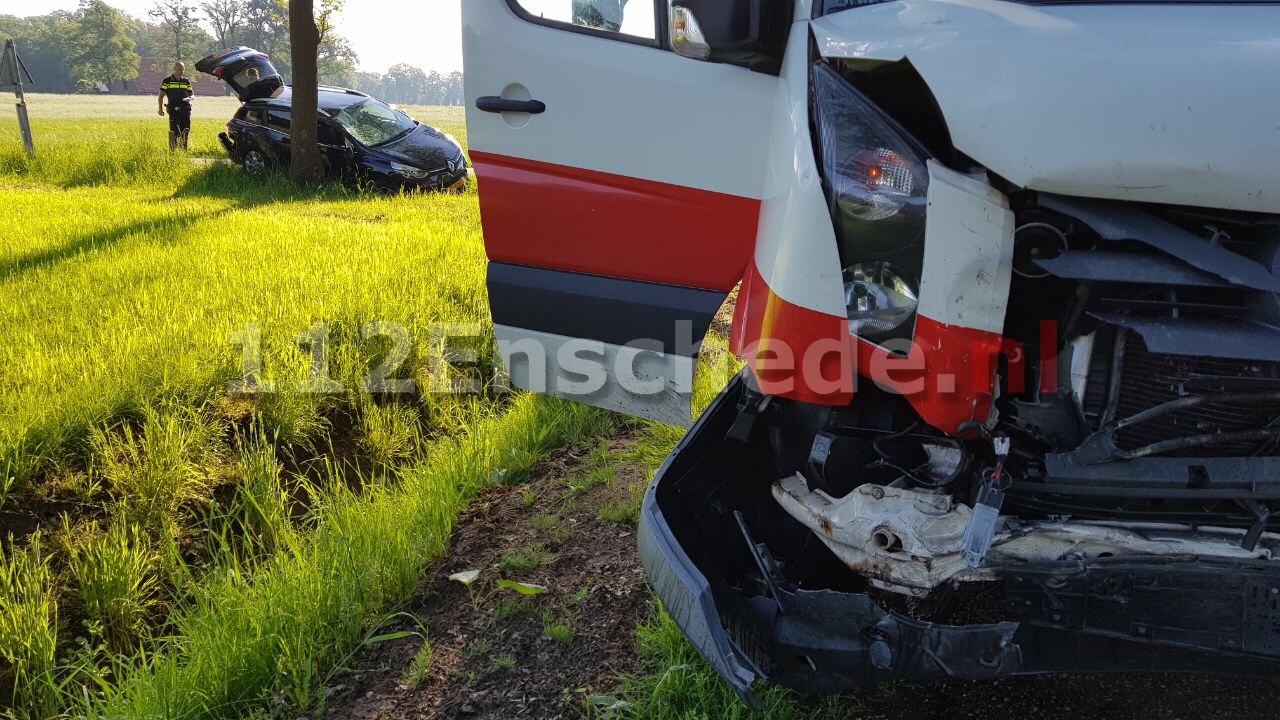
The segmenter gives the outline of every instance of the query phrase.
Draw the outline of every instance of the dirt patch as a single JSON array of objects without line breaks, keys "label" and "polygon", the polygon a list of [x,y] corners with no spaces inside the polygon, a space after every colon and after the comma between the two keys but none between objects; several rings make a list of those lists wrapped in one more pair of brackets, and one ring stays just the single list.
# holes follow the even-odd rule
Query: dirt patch
[{"label": "dirt patch", "polygon": [[730,338],[732,333],[732,324],[741,288],[739,287],[733,289],[714,317],[710,329],[712,333],[726,339]]},{"label": "dirt patch", "polygon": [[[354,659],[352,672],[331,684],[328,717],[357,719],[434,718],[579,718],[590,696],[615,687],[620,676],[635,668],[634,629],[650,604],[635,546],[635,529],[628,513],[646,479],[646,470],[625,460],[634,440],[620,437],[591,450],[560,450],[534,468],[532,483],[486,490],[460,522],[449,557],[433,567],[403,616],[379,634],[425,630],[431,648],[429,665],[417,661],[424,642],[415,636],[372,645]],[[500,579],[544,586],[545,593],[530,597],[497,586]],[[451,574],[475,570],[482,572],[470,589],[448,578]]]}]

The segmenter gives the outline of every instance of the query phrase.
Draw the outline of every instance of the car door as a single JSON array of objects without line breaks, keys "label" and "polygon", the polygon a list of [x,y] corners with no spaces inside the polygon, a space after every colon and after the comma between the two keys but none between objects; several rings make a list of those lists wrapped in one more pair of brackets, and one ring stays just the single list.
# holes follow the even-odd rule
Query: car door
[{"label": "car door", "polygon": [[715,313],[742,277],[752,257],[760,211],[776,77],[735,66],[695,60],[668,50],[668,0],[468,0],[463,6],[467,117],[471,154],[477,177],[489,268],[490,303],[502,352],[514,385],[675,424],[689,424],[692,377],[698,347]]},{"label": "car door", "polygon": [[326,172],[332,177],[347,177],[351,175],[354,169],[352,165],[355,159],[353,146],[346,133],[337,122],[329,118],[321,117],[319,123],[317,140],[326,164]]},{"label": "car door", "polygon": [[272,106],[267,108],[264,126],[264,143],[269,159],[280,167],[289,165],[290,153],[291,112],[288,108]]}]

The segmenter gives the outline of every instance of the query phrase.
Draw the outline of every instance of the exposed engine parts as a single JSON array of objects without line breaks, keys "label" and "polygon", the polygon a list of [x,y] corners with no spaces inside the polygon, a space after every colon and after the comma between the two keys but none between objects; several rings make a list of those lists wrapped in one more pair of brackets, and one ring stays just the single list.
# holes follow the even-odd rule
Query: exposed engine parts
[{"label": "exposed engine parts", "polygon": [[966,563],[963,539],[975,511],[946,494],[879,485],[862,485],[843,498],[833,498],[821,490],[810,490],[803,476],[791,476],[774,484],[773,496],[787,513],[813,531],[838,558],[881,590],[920,597],[948,582],[977,582],[997,579],[1000,570],[1010,564],[1124,557],[1197,557],[1239,560],[1271,560],[1280,537],[1270,533],[1251,551],[1240,546],[1244,531],[1215,528],[1189,529],[1170,524],[1086,522],[1066,520],[1028,521],[1006,516],[1000,517],[985,564],[975,569]]},{"label": "exposed engine parts", "polygon": [[1025,356],[1016,367],[1007,352],[1000,366],[993,417],[951,437],[919,423],[903,400],[874,389],[860,391],[861,412],[822,411],[795,426],[800,433],[817,431],[804,471],[773,484],[773,496],[786,513],[809,529],[842,563],[880,590],[920,598],[948,584],[1000,580],[1013,565],[1121,558],[1194,557],[1233,561],[1270,560],[1280,544],[1280,367],[1280,283],[1271,272],[1280,266],[1280,225],[1242,214],[1216,213],[1213,217],[1114,203],[1030,195],[1019,200],[1015,269],[1005,335]]}]

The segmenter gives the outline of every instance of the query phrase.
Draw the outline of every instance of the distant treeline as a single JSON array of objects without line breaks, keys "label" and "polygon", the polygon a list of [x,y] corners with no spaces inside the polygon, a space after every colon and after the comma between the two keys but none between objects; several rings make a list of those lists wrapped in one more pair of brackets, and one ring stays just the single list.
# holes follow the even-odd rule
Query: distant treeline
[{"label": "distant treeline", "polygon": [[444,75],[434,71],[428,73],[416,67],[405,64],[397,64],[382,74],[362,72],[356,72],[352,83],[346,84],[392,103],[426,105],[460,105],[464,104],[463,85],[463,73],[456,71]]},{"label": "distant treeline", "polygon": [[[116,93],[131,93],[145,56],[167,63],[180,59],[190,63],[218,49],[244,44],[270,54],[273,62],[287,80],[290,72],[287,4],[281,0],[159,0],[148,13],[150,20],[135,19],[100,0],[81,0],[78,10],[24,18],[0,14],[0,38],[13,38],[36,83],[34,90],[53,93],[92,92],[103,86]],[[358,71],[358,58],[348,41],[339,34],[332,21],[343,0],[321,0],[316,4],[322,37],[319,58],[321,83],[356,88],[395,103],[460,105],[462,101],[462,73],[430,73],[406,64],[396,65],[383,74]]]}]

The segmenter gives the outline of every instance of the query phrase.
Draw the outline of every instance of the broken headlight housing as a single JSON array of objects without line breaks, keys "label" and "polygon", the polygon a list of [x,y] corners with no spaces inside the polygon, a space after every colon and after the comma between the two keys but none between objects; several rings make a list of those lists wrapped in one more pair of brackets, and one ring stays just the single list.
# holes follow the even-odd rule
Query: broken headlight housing
[{"label": "broken headlight housing", "polygon": [[820,63],[814,66],[812,78],[813,109],[826,188],[840,248],[851,333],[879,343],[898,338],[909,339],[912,335],[923,260],[928,183],[927,154],[915,140],[830,67]]},{"label": "broken headlight housing", "polygon": [[393,172],[407,178],[416,179],[426,178],[428,174],[426,170],[393,161],[390,164]]}]

